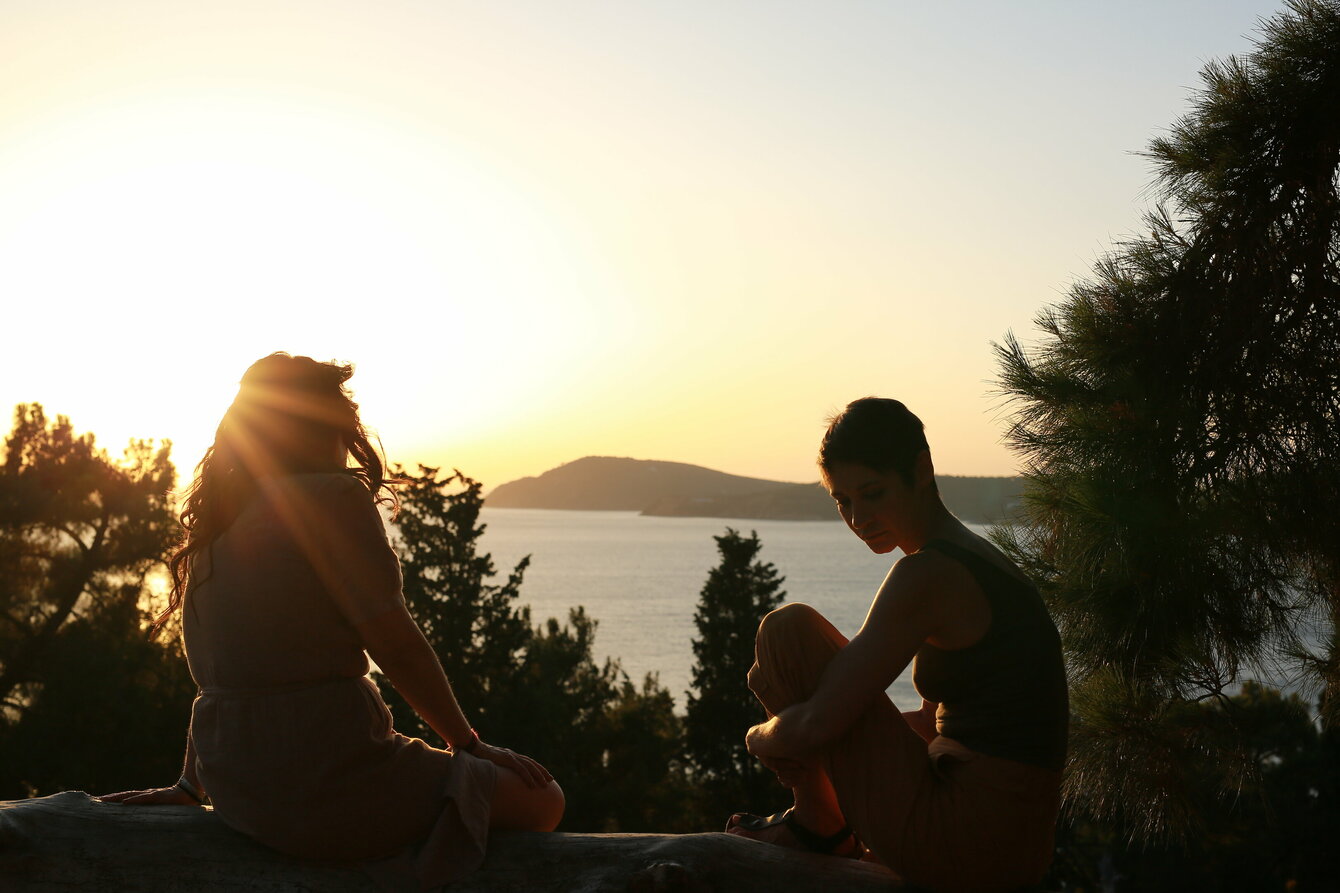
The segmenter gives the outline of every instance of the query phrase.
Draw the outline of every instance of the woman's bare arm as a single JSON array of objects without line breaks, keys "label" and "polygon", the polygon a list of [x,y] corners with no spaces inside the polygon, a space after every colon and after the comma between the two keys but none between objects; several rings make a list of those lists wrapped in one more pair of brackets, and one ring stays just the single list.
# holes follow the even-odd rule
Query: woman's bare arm
[{"label": "woman's bare arm", "polygon": [[[404,605],[354,625],[369,654],[396,689],[431,728],[454,748],[467,747],[473,738],[473,733],[436,655]],[[530,788],[542,787],[553,781],[552,775],[534,759],[481,741],[471,753],[476,756],[515,771]]]},{"label": "woman's bare arm", "polygon": [[791,706],[772,719],[751,729],[746,740],[751,752],[762,757],[802,758],[841,736],[876,697],[880,696],[907,666],[923,643],[943,628],[947,616],[953,612],[952,597],[947,597],[938,556],[921,553],[900,559],[881,586],[863,626],[856,636],[833,658],[813,696],[807,701]]},{"label": "woman's bare arm", "polygon": [[[130,805],[200,805],[196,799],[178,784],[166,787],[144,790],[127,791],[95,797],[98,801],[122,803]],[[182,776],[203,797],[206,793],[200,784],[196,770],[195,749],[189,727],[188,731]]]},{"label": "woman's bare arm", "polygon": [[471,740],[471,726],[465,717],[436,655],[408,611],[402,606],[373,617],[356,625],[356,630],[373,660],[400,694],[434,731],[453,747],[463,746]]}]

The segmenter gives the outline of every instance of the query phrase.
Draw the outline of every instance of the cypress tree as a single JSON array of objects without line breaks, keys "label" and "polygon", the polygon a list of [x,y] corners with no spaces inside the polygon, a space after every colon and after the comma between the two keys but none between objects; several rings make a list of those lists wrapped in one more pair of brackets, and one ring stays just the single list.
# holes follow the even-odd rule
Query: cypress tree
[{"label": "cypress tree", "polygon": [[705,815],[719,814],[722,822],[731,811],[766,809],[766,804],[785,801],[772,773],[760,765],[746,750],[743,739],[749,727],[767,718],[764,711],[747,686],[746,676],[754,660],[754,638],[761,619],[780,604],[785,594],[774,565],[756,560],[762,545],[755,531],[747,537],[728,527],[724,535],[715,537],[721,563],[710,571],[693,618],[698,634],[693,643],[695,660],[691,675],[694,692],[688,693],[685,732],[687,753],[703,792]]}]

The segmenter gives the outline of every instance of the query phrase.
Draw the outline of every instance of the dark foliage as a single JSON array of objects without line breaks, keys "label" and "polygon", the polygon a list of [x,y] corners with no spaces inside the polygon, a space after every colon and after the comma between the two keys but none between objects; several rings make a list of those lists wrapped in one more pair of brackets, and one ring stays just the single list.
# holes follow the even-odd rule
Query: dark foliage
[{"label": "dark foliage", "polygon": [[1265,891],[1325,891],[1334,889],[1340,858],[1332,843],[1340,832],[1340,815],[1335,805],[1340,794],[1340,735],[1316,728],[1308,703],[1250,682],[1241,693],[1228,698],[1186,707],[1181,728],[1197,742],[1197,751],[1219,748],[1236,753],[1254,771],[1241,775],[1237,788],[1225,790],[1220,772],[1213,762],[1198,764],[1176,775],[1203,820],[1200,834],[1179,841],[1161,840],[1125,846],[1133,828],[1127,823],[1100,823],[1083,817],[1063,827],[1058,835],[1058,857],[1047,889],[1111,889],[1147,893],[1211,890],[1226,893],[1261,893]]},{"label": "dark foliage", "polygon": [[1263,783],[1245,712],[1227,709],[1226,691],[1245,675],[1309,670],[1327,693],[1324,720],[1334,727],[1340,683],[1333,627],[1340,608],[1340,281],[1340,5],[1332,0],[1298,0],[1266,24],[1251,56],[1208,65],[1192,111],[1149,148],[1165,204],[1147,219],[1149,234],[1123,243],[1039,321],[1045,337],[1029,350],[1011,337],[1001,349],[1002,387],[1018,413],[1009,438],[1027,466],[1026,522],[1002,532],[1001,543],[1040,583],[1066,644],[1076,715],[1067,793],[1071,809],[1146,840],[1204,838],[1228,812],[1245,808],[1237,793]]},{"label": "dark foliage", "polygon": [[0,734],[0,800],[74,789],[100,793],[141,788],[147,783],[168,784],[179,775],[195,687],[178,644],[151,641],[145,632],[152,617],[139,606],[144,593],[130,584],[67,624],[39,663],[36,693],[19,719]]},{"label": "dark foliage", "polygon": [[[440,479],[436,469],[420,467],[419,475],[399,474],[404,484],[393,540],[401,559],[405,600],[426,638],[433,645],[461,704],[481,732],[497,738],[491,707],[506,711],[499,697],[516,690],[521,656],[532,636],[529,608],[516,604],[528,558],[520,561],[503,582],[493,582],[496,572],[491,556],[476,551],[483,528],[477,521],[483,502],[480,484],[457,473]],[[396,710],[397,729],[435,741],[434,735],[408,707]],[[382,685],[394,705],[402,704],[395,692]]]},{"label": "dark foliage", "polygon": [[159,571],[178,531],[167,501],[174,474],[167,445],[155,450],[147,441],[133,441],[121,461],[113,461],[88,435],[76,436],[67,418],[49,421],[39,405],[19,405],[0,469],[0,800],[71,788],[113,790],[140,784],[144,778],[173,778],[179,767],[193,689],[176,640],[147,641],[150,576]]},{"label": "dark foliage", "polygon": [[[486,740],[533,756],[552,772],[565,789],[568,805],[562,828],[580,830],[641,830],[682,828],[688,785],[677,760],[681,728],[669,694],[650,676],[640,688],[633,686],[615,660],[597,664],[592,655],[596,623],[580,607],[572,609],[565,625],[552,618],[538,628],[531,625],[529,608],[516,604],[528,559],[523,559],[502,582],[493,582],[495,571],[491,556],[479,553],[481,485],[459,473],[440,478],[437,469],[420,467],[418,475],[407,475],[395,540],[403,566],[407,604],[442,662],[465,713]],[[383,679],[382,689],[401,731],[438,740]]]}]

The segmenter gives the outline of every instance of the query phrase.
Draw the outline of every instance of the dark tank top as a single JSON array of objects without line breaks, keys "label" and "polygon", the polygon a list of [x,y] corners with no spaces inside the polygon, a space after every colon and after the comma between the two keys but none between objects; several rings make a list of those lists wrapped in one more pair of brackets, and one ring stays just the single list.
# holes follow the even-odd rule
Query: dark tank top
[{"label": "dark tank top", "polygon": [[947,650],[924,643],[917,653],[913,668],[913,683],[923,698],[939,704],[936,718],[937,732],[978,752],[1042,768],[1061,769],[1065,759],[1069,716],[1067,684],[1059,636],[1036,589],[969,549],[944,540],[933,540],[923,546],[951,557],[966,567],[983,591],[992,615],[987,632],[979,642],[963,649]]}]

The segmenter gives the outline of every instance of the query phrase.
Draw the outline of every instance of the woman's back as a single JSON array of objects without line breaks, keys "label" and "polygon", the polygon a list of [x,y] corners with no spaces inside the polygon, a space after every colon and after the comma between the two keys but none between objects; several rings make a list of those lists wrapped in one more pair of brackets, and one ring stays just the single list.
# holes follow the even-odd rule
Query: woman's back
[{"label": "woman's back", "polygon": [[260,689],[364,676],[369,665],[351,624],[397,605],[400,599],[399,568],[367,489],[356,478],[342,474],[303,474],[260,479],[257,494],[228,529],[194,560],[192,576],[197,582],[186,600],[183,621],[188,661],[197,684],[206,689]]},{"label": "woman's back", "polygon": [[350,475],[331,473],[262,478],[255,498],[197,560],[183,619],[188,661],[202,692],[194,705],[192,728],[203,778],[220,813],[230,825],[285,852],[309,858],[373,858],[386,856],[434,831],[429,849],[434,873],[446,877],[479,864],[486,834],[487,804],[480,800],[492,787],[493,766],[476,760],[456,765],[449,755],[395,733],[375,685],[365,678],[369,663],[352,624],[401,605],[399,567],[368,489]]},{"label": "woman's back", "polygon": [[[379,860],[377,874],[397,889],[427,889],[462,876],[480,864],[493,815],[500,826],[550,831],[562,816],[563,794],[544,769],[528,757],[482,742],[460,708],[435,654],[404,605],[399,567],[372,495],[390,487],[381,454],[371,441],[345,384],[353,367],[276,352],[248,368],[186,495],[180,518],[187,535],[169,563],[173,584],[159,627],[180,608],[188,662],[201,691],[194,703],[182,779],[171,787],[109,795],[108,801],[135,804],[176,804],[211,797],[218,815],[230,826],[282,852],[313,859]],[[377,684],[369,678],[366,648],[377,657],[387,678],[442,738],[464,753],[451,753],[397,733]]]}]

